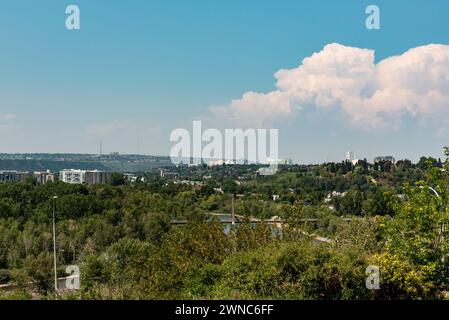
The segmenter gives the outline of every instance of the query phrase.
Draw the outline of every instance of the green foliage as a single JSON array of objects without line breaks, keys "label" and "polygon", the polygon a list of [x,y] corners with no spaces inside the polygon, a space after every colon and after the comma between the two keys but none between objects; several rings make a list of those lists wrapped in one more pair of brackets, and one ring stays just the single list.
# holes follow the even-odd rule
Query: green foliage
[{"label": "green foliage", "polygon": [[318,246],[308,241],[299,242],[286,242],[274,244],[251,251],[241,252],[228,258],[219,266],[209,266],[198,271],[186,285],[185,291],[192,297],[199,298],[226,299],[346,299],[367,298],[371,293],[364,288],[364,261],[351,261],[344,255],[338,254],[328,247]]},{"label": "green foliage", "polygon": [[29,256],[25,260],[25,269],[39,292],[47,294],[52,289],[53,277],[53,272],[52,268],[53,264],[52,255],[46,252],[43,252],[38,255],[34,257]]},{"label": "green foliage", "polygon": [[[145,182],[126,183],[122,174],[112,175],[109,185],[70,185],[58,182],[41,185],[26,183],[0,184],[0,284],[7,283],[13,286],[6,293],[0,292],[0,298],[53,298],[52,224],[51,217],[54,195],[58,196],[56,203],[56,232],[58,275],[63,276],[65,266],[75,264],[80,266],[82,291],[63,294],[62,299],[379,299],[416,299],[439,298],[448,290],[448,264],[449,237],[448,233],[449,165],[438,160],[425,158],[416,165],[407,160],[391,163],[379,163],[376,168],[363,161],[355,166],[348,162],[308,166],[281,166],[279,173],[273,176],[257,176],[257,166],[179,167],[174,177],[161,177],[156,173],[146,173]],[[381,290],[367,290],[365,286],[366,268],[370,264],[379,265],[381,274]],[[232,196],[240,223],[230,229],[206,213],[230,213]],[[276,216],[284,222],[267,224],[262,221]],[[188,220],[186,225],[171,224],[172,220]],[[202,183],[179,183],[185,179]],[[437,197],[429,187],[435,188]]]},{"label": "green foliage", "polygon": [[438,290],[434,278],[437,272],[435,264],[417,265],[409,261],[398,255],[385,253],[374,255],[371,260],[373,264],[378,266],[381,271],[381,284],[382,290],[376,292],[376,299],[436,299],[441,298],[441,294]]},{"label": "green foliage", "polygon": [[373,218],[367,219],[358,218],[351,221],[351,222],[343,224],[339,224],[335,233],[334,240],[335,240],[334,244],[336,249],[344,251],[352,251],[360,255],[366,255],[379,250],[382,237],[378,219]]},{"label": "green foliage", "polygon": [[126,182],[124,175],[120,173],[112,173],[109,178],[109,183],[113,186],[117,186],[124,185]]},{"label": "green foliage", "polygon": [[0,285],[5,284],[9,282],[11,278],[10,275],[10,271],[5,269],[0,269]]}]

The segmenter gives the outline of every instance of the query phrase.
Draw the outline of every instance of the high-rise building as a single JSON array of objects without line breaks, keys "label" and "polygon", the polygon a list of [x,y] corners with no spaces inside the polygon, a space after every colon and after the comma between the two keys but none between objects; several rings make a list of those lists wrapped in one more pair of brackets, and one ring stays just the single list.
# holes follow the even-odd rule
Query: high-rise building
[{"label": "high-rise building", "polygon": [[85,174],[85,180],[87,184],[105,184],[107,181],[107,176],[106,172],[102,171],[95,170],[91,171],[86,171]]},{"label": "high-rise building", "polygon": [[347,151],[346,154],[346,161],[347,161],[351,162],[355,160],[355,153],[352,151]]},{"label": "high-rise building", "polygon": [[59,172],[59,179],[65,183],[74,184],[80,184],[84,183],[91,184],[102,184],[106,183],[107,179],[107,175],[105,171],[91,170],[66,169]]},{"label": "high-rise building", "polygon": [[39,184],[45,184],[51,181],[55,181],[55,174],[47,170],[48,171],[38,172],[34,172],[34,176],[36,179],[36,183]]},{"label": "high-rise building", "polygon": [[85,170],[67,169],[65,169],[59,172],[59,180],[70,184],[81,184],[85,182]]},{"label": "high-rise building", "polygon": [[13,170],[11,171],[0,171],[0,183],[3,182],[18,182],[25,181],[26,177],[30,174],[27,172],[21,172]]}]

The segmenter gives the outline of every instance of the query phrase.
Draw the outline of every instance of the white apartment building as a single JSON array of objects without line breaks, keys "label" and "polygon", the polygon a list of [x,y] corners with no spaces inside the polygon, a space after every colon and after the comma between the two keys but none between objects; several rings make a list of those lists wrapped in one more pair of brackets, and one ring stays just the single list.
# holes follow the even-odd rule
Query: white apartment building
[{"label": "white apartment building", "polygon": [[352,151],[347,151],[346,154],[346,161],[347,161],[351,162],[355,160],[355,153]]},{"label": "white apartment building", "polygon": [[95,170],[89,170],[69,169],[65,169],[59,172],[59,179],[65,183],[74,184],[80,184],[84,183],[91,184],[102,184],[106,183],[107,179],[107,173],[103,171]]},{"label": "white apartment building", "polygon": [[69,169],[65,169],[59,172],[59,180],[70,184],[81,184],[86,182],[86,170]]}]

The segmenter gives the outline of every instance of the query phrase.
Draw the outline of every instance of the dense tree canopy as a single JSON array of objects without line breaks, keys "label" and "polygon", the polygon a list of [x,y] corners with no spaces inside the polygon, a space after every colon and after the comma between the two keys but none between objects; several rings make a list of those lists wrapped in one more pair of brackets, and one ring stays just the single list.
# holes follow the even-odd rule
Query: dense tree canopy
[{"label": "dense tree canopy", "polygon": [[[123,174],[114,174],[108,185],[71,185],[58,182],[36,185],[35,181],[0,184],[0,284],[12,284],[0,292],[0,297],[9,298],[51,297],[53,293],[51,209],[55,203],[58,276],[63,276],[67,265],[79,265],[81,272],[81,290],[63,294],[67,298],[106,299],[269,299],[358,299],[441,298],[447,289],[449,236],[448,231],[449,164],[434,159],[423,158],[416,166],[407,160],[371,165],[363,160],[356,165],[346,162],[307,166],[291,165],[282,167],[275,176],[258,176],[256,166],[178,167],[173,176],[160,176],[157,172],[141,173],[142,178],[132,183],[125,180]],[[368,290],[365,285],[366,269],[369,265],[379,266],[381,274],[380,290]],[[219,214],[229,214],[232,210],[232,197],[239,223],[232,228],[221,222]],[[283,223],[264,223],[263,219],[282,219]]]}]

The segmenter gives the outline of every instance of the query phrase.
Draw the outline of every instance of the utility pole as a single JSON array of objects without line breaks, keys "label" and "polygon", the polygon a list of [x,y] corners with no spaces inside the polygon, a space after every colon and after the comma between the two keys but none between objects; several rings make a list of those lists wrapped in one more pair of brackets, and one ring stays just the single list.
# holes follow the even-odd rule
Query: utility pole
[{"label": "utility pole", "polygon": [[236,194],[232,193],[231,211],[231,223],[233,227],[235,224],[235,198],[234,200],[235,195]]},{"label": "utility pole", "polygon": [[[444,234],[445,230],[444,221],[441,223],[440,230],[440,238],[439,240],[441,243],[442,246],[444,242]],[[438,199],[442,199],[441,198],[439,194],[433,187],[427,186],[426,187],[434,193]],[[441,258],[441,262],[444,263],[445,263],[445,254],[443,254]],[[420,188],[422,188],[421,186]]]},{"label": "utility pole", "polygon": [[57,196],[53,196],[53,213],[52,217],[53,237],[53,248],[54,276],[54,281],[55,293],[57,293],[58,288],[57,279],[57,275],[56,248],[56,239],[55,220],[55,208]]},{"label": "utility pole", "polygon": [[233,251],[236,252],[237,250],[237,236],[235,226],[235,194],[233,191],[231,201],[231,226],[230,230],[233,240],[232,238],[233,246]]}]

